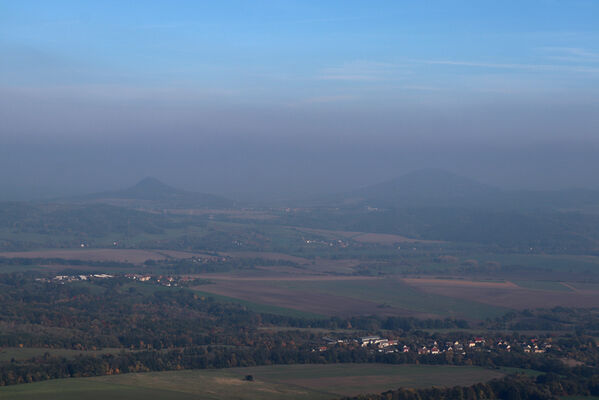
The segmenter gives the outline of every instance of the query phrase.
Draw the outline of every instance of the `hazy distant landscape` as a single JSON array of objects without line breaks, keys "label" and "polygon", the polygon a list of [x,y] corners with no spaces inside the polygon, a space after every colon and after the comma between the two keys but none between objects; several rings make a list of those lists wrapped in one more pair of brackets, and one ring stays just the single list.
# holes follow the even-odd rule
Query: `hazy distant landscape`
[{"label": "hazy distant landscape", "polygon": [[0,1],[0,400],[159,399],[488,400],[599,400],[599,3],[586,0],[376,2],[342,1],[95,1]]},{"label": "hazy distant landscape", "polygon": [[[191,388],[185,374],[160,384],[163,372],[156,372],[156,378],[70,380],[68,386],[48,382],[7,388],[6,398],[76,398],[92,388],[100,397],[136,398],[159,392],[161,398],[219,397],[231,389],[238,398],[330,398],[378,392],[406,385],[469,385],[493,379],[527,379],[526,376],[486,370],[490,363],[506,368],[527,368],[517,357],[514,361],[488,361],[480,350],[489,351],[491,359],[512,353],[502,345],[505,340],[520,358],[528,353],[542,353],[532,358],[587,363],[592,353],[578,359],[578,351],[584,351],[570,340],[599,332],[599,230],[591,204],[599,204],[599,197],[592,191],[566,193],[505,191],[439,170],[419,170],[386,183],[315,199],[302,205],[244,205],[219,196],[181,190],[149,177],[126,190],[55,199],[52,201],[2,203],[0,273],[4,284],[1,363],[4,363],[3,385],[49,379],[48,373],[56,368],[56,378],[228,366],[231,371],[194,375]],[[341,381],[335,374],[329,378],[308,365],[329,363],[331,357],[348,357],[346,362],[358,362],[359,356],[376,364],[353,367],[366,380]],[[385,364],[409,364],[398,368],[417,368],[413,362],[438,365],[431,376],[429,372],[392,373],[389,378],[374,378]],[[271,378],[258,366],[281,363],[310,363],[302,367],[309,379],[292,369],[285,378]],[[374,335],[385,340],[385,345],[360,345],[359,338]],[[281,348],[270,355],[254,353],[271,341]],[[460,365],[478,365],[480,370],[469,378]],[[347,380],[352,375],[346,368],[336,370]],[[459,378],[450,378],[443,368],[452,368]],[[467,348],[477,334],[485,339]],[[98,308],[99,297],[109,300]],[[251,374],[255,382],[248,382],[244,377]]]}]

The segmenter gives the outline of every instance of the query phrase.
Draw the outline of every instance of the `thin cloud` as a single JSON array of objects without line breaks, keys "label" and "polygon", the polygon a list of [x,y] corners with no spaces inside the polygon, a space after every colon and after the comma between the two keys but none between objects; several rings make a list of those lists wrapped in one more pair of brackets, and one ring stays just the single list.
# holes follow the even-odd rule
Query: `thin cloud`
[{"label": "thin cloud", "polygon": [[368,61],[353,61],[355,62],[346,63],[336,67],[331,67],[323,69],[317,79],[326,80],[360,81],[372,81],[388,79],[393,77],[399,73],[399,66],[394,64]]},{"label": "thin cloud", "polygon": [[358,97],[354,95],[332,95],[330,96],[322,96],[312,97],[304,100],[303,103],[311,104],[328,103],[332,103],[344,101],[348,101],[353,100]]},{"label": "thin cloud", "polygon": [[566,72],[579,73],[599,73],[599,68],[586,66],[553,65],[551,64],[522,64],[500,63],[490,63],[465,61],[445,60],[433,60],[431,61],[420,61],[423,63],[428,64],[439,65],[460,66],[497,69],[519,70],[534,71]]},{"label": "thin cloud", "polygon": [[434,86],[414,85],[406,85],[408,86],[403,86],[399,88],[401,89],[415,91],[424,91],[435,92],[439,91],[444,90],[443,88]]},{"label": "thin cloud", "polygon": [[323,23],[342,22],[355,21],[364,20],[368,17],[358,16],[355,17],[342,17],[320,18],[316,18],[297,20],[285,21],[281,21],[281,23],[288,24],[302,24]]},{"label": "thin cloud", "polygon": [[599,53],[591,51],[590,50],[576,47],[544,47],[540,49],[545,53],[549,53],[547,58],[555,60],[572,62],[587,63],[599,63]]}]

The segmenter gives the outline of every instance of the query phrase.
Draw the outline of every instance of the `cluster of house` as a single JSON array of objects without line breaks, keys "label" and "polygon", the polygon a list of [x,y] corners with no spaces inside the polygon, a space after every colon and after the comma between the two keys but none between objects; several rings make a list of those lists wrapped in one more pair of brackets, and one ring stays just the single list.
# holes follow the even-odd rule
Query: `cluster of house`
[{"label": "cluster of house", "polygon": [[305,244],[315,245],[313,244],[332,247],[336,247],[345,248],[349,247],[349,243],[345,241],[339,239],[337,240],[328,241],[313,239],[304,239]]},{"label": "cluster of house", "polygon": [[426,342],[401,343],[397,340],[385,338],[378,336],[368,336],[364,337],[351,339],[335,339],[328,337],[323,337],[324,344],[312,350],[322,352],[332,347],[339,346],[359,346],[383,353],[407,353],[414,352],[420,355],[432,354],[434,355],[449,352],[465,354],[468,351],[481,351],[484,349],[488,351],[505,351],[510,352],[515,346],[519,346],[523,352],[530,353],[544,353],[548,351],[552,348],[551,339],[542,340],[535,338],[528,339],[515,343],[509,343],[508,341],[500,339],[487,341],[484,337],[474,337],[467,341],[451,340],[440,342],[433,340]]},{"label": "cluster of house", "polygon": [[[378,349],[379,351],[392,352],[399,352],[398,347],[399,345],[398,340],[394,340],[386,338],[382,338],[379,336],[367,336],[365,337],[350,339],[336,339],[328,337],[324,337],[322,338],[325,343],[317,348],[313,349],[313,351],[318,351],[323,352],[334,346],[345,346],[356,345],[373,349]],[[405,344],[403,347],[403,351],[407,352],[409,350]]]},{"label": "cluster of house", "polygon": [[129,279],[134,280],[141,282],[146,282],[168,287],[173,287],[182,286],[180,285],[189,279],[184,278],[169,276],[165,276],[161,275],[157,276],[138,274],[125,274],[125,277]]},{"label": "cluster of house", "polygon": [[225,262],[229,260],[229,257],[221,256],[201,255],[203,256],[192,256],[190,260],[194,263],[202,264],[206,264],[214,262]]},{"label": "cluster of house", "polygon": [[[526,342],[519,343],[525,353],[544,353],[548,351],[552,348],[552,343],[549,341],[541,341],[535,338],[533,338]],[[507,342],[497,344],[508,348],[508,352],[510,346]]]},{"label": "cluster of house", "polygon": [[37,278],[34,280],[41,282],[45,282],[49,283],[51,282],[65,284],[63,283],[78,281],[85,281],[95,279],[107,279],[114,278],[114,275],[104,274],[91,274],[87,275],[57,275],[52,278]]},{"label": "cluster of house", "polygon": [[[168,287],[173,287],[182,286],[190,279],[186,278],[159,275],[157,276],[138,274],[124,274],[125,278],[141,282],[146,282]],[[109,279],[119,277],[115,275],[103,274],[90,274],[88,275],[57,275],[52,278],[36,278],[35,280],[40,282],[65,284],[64,283],[79,281],[85,281],[97,279]]]}]

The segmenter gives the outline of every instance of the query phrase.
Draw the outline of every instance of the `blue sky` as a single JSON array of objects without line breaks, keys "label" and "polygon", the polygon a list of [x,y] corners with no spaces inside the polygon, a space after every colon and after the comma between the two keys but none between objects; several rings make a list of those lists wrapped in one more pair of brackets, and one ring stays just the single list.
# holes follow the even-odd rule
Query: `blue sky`
[{"label": "blue sky", "polygon": [[250,102],[295,104],[357,102],[375,106],[381,100],[400,101],[421,96],[442,99],[444,95],[464,94],[475,99],[482,93],[524,93],[533,95],[569,91],[594,94],[599,82],[599,1],[432,1],[428,2],[284,1],[235,1],[209,2],[187,1],[112,1],[92,2],[70,1],[5,1],[0,3],[0,49],[4,55],[0,65],[0,85],[14,88],[59,87],[80,88],[106,86],[128,89],[168,88],[181,90],[181,96],[196,94],[216,97],[226,102]]},{"label": "blue sky", "polygon": [[[191,179],[184,171],[202,169],[196,180],[213,183],[216,191],[232,190],[231,184],[254,184],[253,177],[275,175],[270,190],[284,184],[320,182],[327,189],[346,172],[344,188],[384,180],[415,168],[434,166],[506,185],[566,186],[570,184],[599,187],[594,171],[599,167],[595,155],[599,145],[599,0],[475,1],[124,1],[0,1],[0,181],[51,183],[56,175],[80,185],[92,174],[109,186],[117,171],[106,166],[113,161],[129,174],[120,183],[152,175],[183,185]],[[134,161],[129,152],[113,152],[114,145],[139,149]],[[226,179],[209,171],[214,165],[226,172]],[[21,174],[10,171],[21,164]],[[71,145],[68,155],[59,151]],[[82,169],[82,158],[91,166]]]}]

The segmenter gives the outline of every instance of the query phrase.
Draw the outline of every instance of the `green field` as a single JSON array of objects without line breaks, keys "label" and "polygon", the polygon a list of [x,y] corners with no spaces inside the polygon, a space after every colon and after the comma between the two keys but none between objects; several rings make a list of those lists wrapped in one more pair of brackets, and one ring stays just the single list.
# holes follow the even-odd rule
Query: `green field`
[{"label": "green field", "polygon": [[451,317],[483,319],[504,315],[508,310],[504,308],[445,296],[422,292],[394,279],[385,279],[369,281],[292,281],[275,282],[289,289],[309,292],[316,291],[368,301],[421,313],[432,314],[447,317]]},{"label": "green field", "polygon": [[[161,400],[212,399],[250,399],[254,400],[289,399],[332,399],[347,395],[355,395],[361,393],[377,393],[402,386],[413,387],[467,385],[504,376],[500,371],[474,367],[372,364],[332,364],[328,365],[298,365],[270,366],[213,370],[196,370],[118,375],[88,378],[64,379],[0,388],[0,397],[4,400],[36,399],[43,400],[72,400],[84,398],[88,400],[153,399]],[[243,378],[251,374],[255,380],[251,382]]]},{"label": "green field", "polygon": [[219,302],[232,303],[240,304],[252,311],[260,313],[280,315],[299,318],[316,318],[314,319],[326,318],[325,316],[318,314],[274,305],[258,303],[232,297],[196,290],[198,295],[208,298],[210,297]]},{"label": "green field", "polygon": [[595,256],[565,255],[517,254],[494,254],[491,256],[482,254],[480,257],[473,256],[473,258],[477,258],[481,260],[497,261],[506,266],[512,265],[524,268],[538,268],[546,270],[569,272],[582,272],[595,270],[599,264],[599,257]]}]

